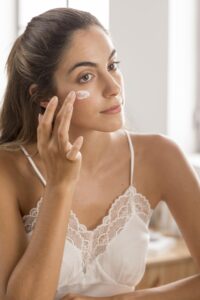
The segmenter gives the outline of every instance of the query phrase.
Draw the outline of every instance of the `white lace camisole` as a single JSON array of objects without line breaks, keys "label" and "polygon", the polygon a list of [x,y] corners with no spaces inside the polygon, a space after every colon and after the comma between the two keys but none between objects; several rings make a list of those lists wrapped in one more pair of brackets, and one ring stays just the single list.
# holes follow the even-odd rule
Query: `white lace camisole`
[{"label": "white lace camisole", "polygon": [[[60,299],[69,293],[75,293],[88,296],[100,297],[132,292],[143,277],[146,261],[147,251],[149,239],[149,232],[148,227],[152,212],[149,202],[145,196],[137,192],[133,185],[134,151],[130,136],[126,129],[131,155],[130,168],[130,185],[123,193],[114,200],[107,214],[99,225],[93,230],[88,230],[85,225],[80,223],[75,213],[71,209],[69,220],[58,285],[55,300]],[[30,238],[38,217],[43,199],[41,197],[38,202],[36,207],[31,209],[28,215],[23,215],[23,220],[26,232],[30,240]],[[45,188],[46,182],[33,160],[29,155],[25,148],[21,145],[21,149],[26,156]]]}]

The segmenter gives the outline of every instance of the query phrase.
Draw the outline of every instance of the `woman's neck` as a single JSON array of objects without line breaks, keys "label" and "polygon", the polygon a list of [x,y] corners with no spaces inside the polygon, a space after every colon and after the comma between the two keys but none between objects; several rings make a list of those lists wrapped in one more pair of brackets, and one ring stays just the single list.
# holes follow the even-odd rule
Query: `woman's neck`
[{"label": "woman's neck", "polygon": [[[117,140],[117,136],[119,136],[119,130],[112,132],[102,132],[98,131],[80,132],[76,133],[75,131],[70,130],[69,135],[69,141],[73,144],[78,136],[82,135],[84,139],[83,144],[80,150],[82,157],[82,163],[81,172],[84,174],[97,174],[101,167],[110,160],[111,160],[113,151],[113,147],[115,147],[115,141]],[[37,152],[37,144],[30,144],[25,146],[29,154],[34,158],[39,161],[41,161],[40,155]]]},{"label": "woman's neck", "polygon": [[82,147],[80,151],[81,151],[82,155],[82,169],[84,172],[93,173],[97,172],[97,171],[111,154],[111,148],[113,144],[114,138],[117,134],[114,132],[107,132],[91,131],[87,133],[82,133],[78,135],[74,134],[70,132],[69,137],[70,137],[70,141],[74,141],[81,134],[84,138]]}]

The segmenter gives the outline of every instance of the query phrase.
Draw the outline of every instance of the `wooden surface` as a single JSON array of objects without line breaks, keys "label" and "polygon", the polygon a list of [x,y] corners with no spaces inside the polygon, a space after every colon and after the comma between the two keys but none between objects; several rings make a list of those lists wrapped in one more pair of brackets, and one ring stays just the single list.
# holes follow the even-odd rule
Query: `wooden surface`
[{"label": "wooden surface", "polygon": [[193,260],[182,238],[178,238],[173,245],[166,249],[164,249],[155,253],[149,253],[148,256],[146,270],[144,276],[142,280],[137,287],[136,289],[149,288],[165,284],[194,274],[198,272],[198,269]]}]

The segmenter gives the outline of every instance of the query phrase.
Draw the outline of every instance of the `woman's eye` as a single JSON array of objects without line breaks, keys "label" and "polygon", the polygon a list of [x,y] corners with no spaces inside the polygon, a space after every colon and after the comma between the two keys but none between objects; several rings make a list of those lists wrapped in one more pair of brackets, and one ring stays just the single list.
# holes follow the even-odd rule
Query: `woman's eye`
[{"label": "woman's eye", "polygon": [[113,70],[117,70],[118,68],[118,64],[119,66],[120,61],[114,61],[116,62],[112,62],[109,66],[108,69],[112,71]]},{"label": "woman's eye", "polygon": [[94,76],[92,74],[88,73],[84,75],[80,78],[79,82],[82,83],[87,82]]}]

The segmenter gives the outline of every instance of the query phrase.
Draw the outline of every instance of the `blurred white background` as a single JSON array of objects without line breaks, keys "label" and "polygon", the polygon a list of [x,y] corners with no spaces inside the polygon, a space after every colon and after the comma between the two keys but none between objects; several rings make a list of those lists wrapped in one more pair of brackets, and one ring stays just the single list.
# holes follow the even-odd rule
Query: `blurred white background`
[{"label": "blurred white background", "polygon": [[89,11],[98,17],[105,27],[110,30],[117,51],[125,81],[127,122],[129,129],[142,133],[160,133],[168,135],[176,141],[187,154],[196,168],[200,168],[200,93],[199,82],[200,60],[200,38],[199,34],[200,22],[200,4],[198,0],[67,0],[8,0],[0,2],[0,51],[1,55],[0,64],[0,98],[2,99],[6,82],[5,65],[9,51],[14,40],[24,29],[28,21],[34,16],[46,10],[56,7],[72,7]]}]

